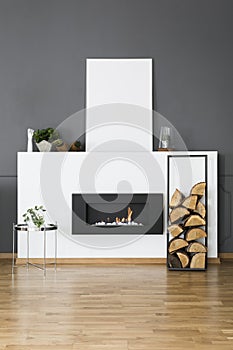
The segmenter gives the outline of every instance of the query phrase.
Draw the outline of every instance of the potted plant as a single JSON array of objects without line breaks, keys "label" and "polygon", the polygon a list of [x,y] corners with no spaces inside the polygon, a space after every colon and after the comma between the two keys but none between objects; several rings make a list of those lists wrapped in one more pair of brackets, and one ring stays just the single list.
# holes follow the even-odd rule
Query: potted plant
[{"label": "potted plant", "polygon": [[34,226],[35,228],[40,229],[45,223],[44,212],[45,214],[46,210],[41,204],[41,206],[37,206],[37,204],[34,208],[30,208],[23,214],[24,222],[30,226]]},{"label": "potted plant", "polygon": [[71,144],[69,151],[81,151],[81,142],[78,140],[77,140]]},{"label": "potted plant", "polygon": [[57,131],[52,128],[47,128],[45,129],[39,129],[35,131],[34,131],[33,135],[36,145],[40,152],[49,152],[51,149],[53,140],[58,139],[59,137],[59,135]]},{"label": "potted plant", "polygon": [[61,152],[65,152],[68,151],[68,146],[62,139],[58,139],[53,141],[53,145],[55,146],[57,151]]}]

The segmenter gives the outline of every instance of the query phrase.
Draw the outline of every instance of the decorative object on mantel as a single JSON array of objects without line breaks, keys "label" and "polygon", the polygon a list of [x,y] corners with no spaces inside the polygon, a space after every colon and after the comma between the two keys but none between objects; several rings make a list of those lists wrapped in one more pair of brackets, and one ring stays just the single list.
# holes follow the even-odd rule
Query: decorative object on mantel
[{"label": "decorative object on mantel", "polygon": [[52,144],[45,140],[43,140],[38,143],[36,143],[36,145],[40,152],[50,152],[51,148],[52,148]]},{"label": "decorative object on mantel", "polygon": [[162,126],[160,130],[159,145],[158,151],[173,151],[173,148],[171,146],[171,131],[170,127]]},{"label": "decorative object on mantel", "polygon": [[38,229],[40,229],[45,223],[44,212],[45,214],[46,210],[42,205],[38,206],[37,205],[33,208],[30,208],[23,214],[24,222],[30,226],[32,226],[32,225]]},{"label": "decorative object on mantel", "polygon": [[52,128],[49,128],[45,129],[39,129],[35,131],[34,130],[33,137],[36,143],[36,145],[40,152],[48,152],[51,150],[53,141],[59,138],[59,135],[57,131]]},{"label": "decorative object on mantel", "polygon": [[27,144],[27,152],[33,152],[33,138],[34,130],[29,128],[27,130],[27,135],[28,139]]},{"label": "decorative object on mantel", "polygon": [[80,151],[81,151],[82,146],[80,141],[78,140],[77,140],[71,144],[69,151],[75,152]]},{"label": "decorative object on mantel", "polygon": [[55,146],[57,151],[60,152],[67,152],[68,150],[69,149],[67,144],[61,139],[56,139],[58,140],[53,141],[53,145]]}]

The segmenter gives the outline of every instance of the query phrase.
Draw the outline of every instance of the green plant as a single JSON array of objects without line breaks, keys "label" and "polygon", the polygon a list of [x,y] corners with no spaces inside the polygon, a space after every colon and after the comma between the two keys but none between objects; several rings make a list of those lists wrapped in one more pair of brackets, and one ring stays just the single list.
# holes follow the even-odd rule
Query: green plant
[{"label": "green plant", "polygon": [[82,146],[81,142],[78,140],[74,141],[70,146],[69,152],[70,151],[80,151]]},{"label": "green plant", "polygon": [[52,128],[49,128],[45,129],[39,129],[35,131],[34,132],[33,137],[36,143],[38,143],[44,140],[47,141],[52,142],[57,139],[59,138],[59,134],[57,130],[55,130]]},{"label": "green plant", "polygon": [[36,206],[33,208],[31,208],[27,209],[26,213],[23,214],[24,222],[27,223],[32,222],[36,227],[40,228],[45,222],[44,216],[44,212],[47,210],[41,205],[42,206]]},{"label": "green plant", "polygon": [[74,146],[78,148],[81,148],[81,142],[78,140],[77,139],[74,143]]},{"label": "green plant", "polygon": [[61,139],[57,139],[53,141],[53,145],[56,147],[61,147],[64,143],[65,142]]}]

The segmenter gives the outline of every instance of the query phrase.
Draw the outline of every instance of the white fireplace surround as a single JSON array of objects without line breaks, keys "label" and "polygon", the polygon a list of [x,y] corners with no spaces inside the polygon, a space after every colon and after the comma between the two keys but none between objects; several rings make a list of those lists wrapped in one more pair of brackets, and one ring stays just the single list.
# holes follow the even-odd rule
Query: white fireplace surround
[{"label": "white fireplace surround", "polygon": [[[58,258],[166,258],[166,209],[164,220],[165,224],[163,235],[146,235],[139,237],[122,237],[122,235],[87,235],[84,240],[75,241],[72,237],[71,231],[72,211],[72,193],[93,193],[93,187],[92,174],[83,178],[80,185],[79,177],[80,171],[85,170],[86,166],[91,168],[92,160],[99,164],[106,164],[95,176],[95,192],[100,193],[128,193],[127,183],[131,184],[132,191],[136,193],[147,193],[148,185],[145,175],[141,170],[141,165],[145,164],[145,170],[154,180],[150,185],[150,193],[163,193],[164,197],[165,209],[167,204],[167,157],[170,152],[150,152],[148,160],[154,159],[154,164],[150,164],[150,169],[147,163],[148,152],[128,153],[114,153],[110,152],[104,153],[100,152],[93,154],[87,152],[75,153],[48,153],[28,153],[20,152],[18,156],[18,222],[22,222],[22,215],[28,208],[41,203],[47,208],[50,222],[58,222],[60,229],[58,233]],[[175,152],[173,154],[208,155],[208,257],[216,258],[218,256],[217,245],[217,152]],[[31,235],[30,243],[31,257],[40,258],[43,252],[41,236],[38,232]],[[26,236],[22,232],[18,240],[18,258],[26,258]],[[48,239],[47,256],[52,257],[54,248],[52,232]],[[192,184],[198,182],[203,174],[197,166],[197,171],[193,173]],[[189,180],[184,178],[179,186],[190,188]]]}]

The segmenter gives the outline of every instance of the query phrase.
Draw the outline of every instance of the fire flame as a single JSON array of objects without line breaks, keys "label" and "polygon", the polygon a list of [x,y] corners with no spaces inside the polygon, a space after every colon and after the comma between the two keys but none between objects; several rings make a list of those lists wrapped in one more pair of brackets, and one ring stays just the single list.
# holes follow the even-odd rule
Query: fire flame
[{"label": "fire flame", "polygon": [[128,211],[127,222],[131,222],[133,212],[130,207],[128,207]]},{"label": "fire flame", "polygon": [[124,217],[121,219],[118,217],[116,217],[115,222],[118,223],[123,222],[121,223],[127,222],[128,222],[128,223],[132,221],[132,216],[133,212],[129,206],[128,208],[128,215],[126,219]]},{"label": "fire flame", "polygon": [[115,218],[115,220],[116,221],[110,222],[110,218],[108,217],[106,222],[102,220],[93,224],[93,225],[101,227],[106,225],[115,226],[119,225],[120,226],[127,225],[140,226],[144,226],[142,225],[144,224],[135,222],[132,220],[132,216],[133,212],[130,207],[128,207],[127,214],[127,218],[123,217],[122,218],[118,217]]}]

